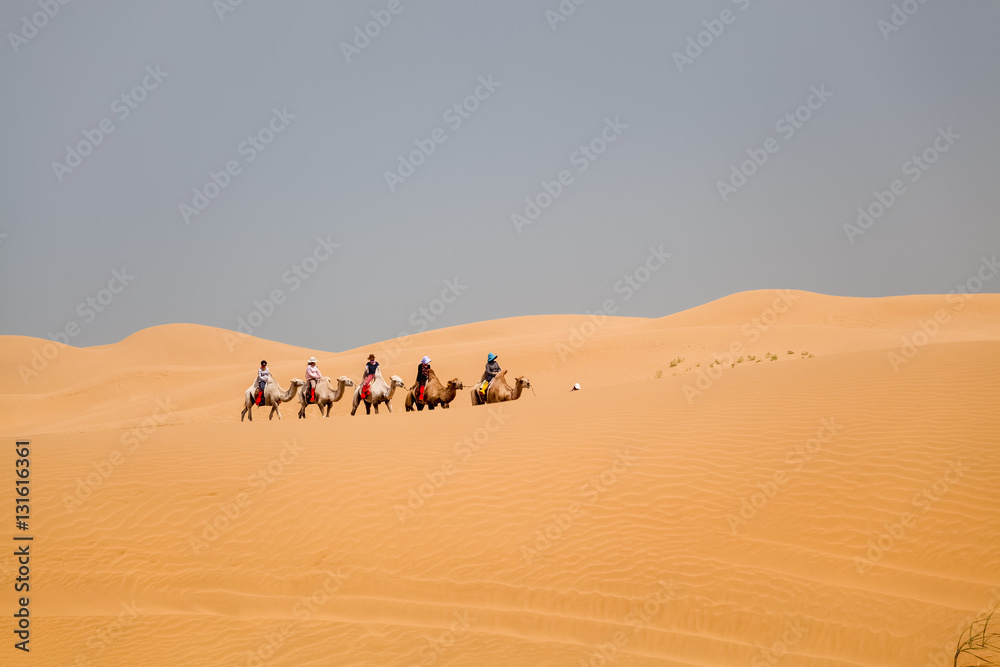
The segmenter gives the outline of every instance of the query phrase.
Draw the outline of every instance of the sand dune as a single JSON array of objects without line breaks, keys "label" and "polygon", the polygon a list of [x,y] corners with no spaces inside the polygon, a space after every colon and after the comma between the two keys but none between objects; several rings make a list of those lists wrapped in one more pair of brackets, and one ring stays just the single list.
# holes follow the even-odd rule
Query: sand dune
[{"label": "sand dune", "polygon": [[[2,338],[0,422],[4,439],[31,438],[34,490],[31,662],[42,665],[669,665],[941,666],[962,625],[1000,597],[1000,295],[859,299],[767,290],[743,293],[660,319],[557,316],[515,318],[432,331],[337,354],[298,348],[195,325],[168,325],[141,331],[114,345],[80,349],[16,335]],[[325,374],[357,379],[369,350],[379,353],[384,371],[412,383],[417,359],[429,353],[440,378],[478,379],[489,350],[512,375],[527,375],[535,389],[514,403],[474,408],[466,389],[448,410],[407,414],[398,393],[393,414],[349,417],[349,398],[334,405],[331,418],[296,419],[297,404],[282,405],[283,420],[239,422],[243,394],[263,356],[283,388],[315,353]],[[12,462],[2,467],[4,488],[13,488]],[[8,645],[1,649],[4,664],[22,657]],[[9,558],[0,563],[2,580],[14,577]]]}]

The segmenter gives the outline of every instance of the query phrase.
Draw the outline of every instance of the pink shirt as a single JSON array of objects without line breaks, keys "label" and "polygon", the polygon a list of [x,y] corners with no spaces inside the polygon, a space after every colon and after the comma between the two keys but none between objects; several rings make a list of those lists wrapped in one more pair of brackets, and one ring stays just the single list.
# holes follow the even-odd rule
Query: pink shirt
[{"label": "pink shirt", "polygon": [[307,380],[320,379],[322,375],[317,366],[313,365],[307,365],[305,373]]}]

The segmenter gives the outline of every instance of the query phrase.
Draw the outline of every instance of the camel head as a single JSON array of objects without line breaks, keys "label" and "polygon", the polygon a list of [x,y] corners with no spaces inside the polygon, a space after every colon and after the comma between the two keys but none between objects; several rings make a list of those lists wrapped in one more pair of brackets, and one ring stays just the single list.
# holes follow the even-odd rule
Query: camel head
[{"label": "camel head", "polygon": [[299,387],[305,384],[306,383],[302,380],[297,378],[293,378],[290,380],[290,384]]},{"label": "camel head", "polygon": [[349,377],[345,376],[342,376],[338,378],[338,382],[343,382],[345,386],[349,387],[353,387],[354,383]]},{"label": "camel head", "polygon": [[516,378],[516,382],[522,384],[524,388],[531,388],[530,380],[524,376]]},{"label": "camel head", "polygon": [[405,384],[403,380],[397,375],[393,375],[390,379],[392,384],[399,388],[404,388]]},{"label": "camel head", "polygon": [[448,384],[450,386],[454,386],[456,390],[461,390],[465,388],[461,380],[456,378],[449,381]]}]

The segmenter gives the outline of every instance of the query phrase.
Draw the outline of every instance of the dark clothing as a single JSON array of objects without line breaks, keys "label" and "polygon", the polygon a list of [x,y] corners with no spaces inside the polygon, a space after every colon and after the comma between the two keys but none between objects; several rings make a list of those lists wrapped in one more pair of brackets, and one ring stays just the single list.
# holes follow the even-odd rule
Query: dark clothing
[{"label": "dark clothing", "polygon": [[431,365],[419,364],[418,367],[416,383],[419,388],[417,395],[418,400],[424,400],[424,393],[426,389],[426,385],[432,373],[430,366]]},{"label": "dark clothing", "polygon": [[499,363],[495,360],[487,363],[483,377],[484,381],[492,381],[495,376],[499,373],[501,369]]},{"label": "dark clothing", "polygon": [[377,361],[371,361],[366,363],[365,370],[365,375],[374,375],[379,365]]}]

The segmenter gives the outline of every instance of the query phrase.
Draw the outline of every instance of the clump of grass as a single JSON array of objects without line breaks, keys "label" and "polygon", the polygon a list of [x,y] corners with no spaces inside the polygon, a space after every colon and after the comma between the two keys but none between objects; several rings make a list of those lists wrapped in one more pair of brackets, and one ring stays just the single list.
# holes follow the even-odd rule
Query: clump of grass
[{"label": "clump of grass", "polygon": [[769,352],[765,354],[765,358],[767,358],[771,361],[775,361],[778,359],[778,355]]},{"label": "clump of grass", "polygon": [[736,360],[736,364],[743,363],[744,359],[743,355]]},{"label": "clump of grass", "polygon": [[788,350],[787,353],[789,355],[793,355],[794,353],[794,351],[792,350]]},{"label": "clump of grass", "polygon": [[996,603],[989,612],[973,621],[963,632],[959,638],[953,662],[953,667],[960,667],[966,665],[996,666],[1000,664],[1000,621],[993,618],[1000,609],[1000,603]]},{"label": "clump of grass", "polygon": [[672,360],[671,360],[669,365],[671,368],[675,367],[684,361],[684,358],[680,357],[678,357]]},{"label": "clump of grass", "polygon": [[755,361],[756,357],[755,355],[747,355],[747,359],[750,361]]},{"label": "clump of grass", "polygon": [[658,370],[655,375],[655,379],[660,379],[662,376],[662,370]]}]

